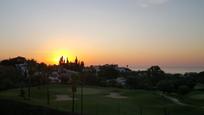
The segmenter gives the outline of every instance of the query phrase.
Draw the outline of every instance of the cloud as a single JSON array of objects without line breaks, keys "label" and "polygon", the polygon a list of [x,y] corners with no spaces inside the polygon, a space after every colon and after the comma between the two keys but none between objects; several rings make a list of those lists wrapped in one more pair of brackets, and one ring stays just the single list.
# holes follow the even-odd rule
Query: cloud
[{"label": "cloud", "polygon": [[170,0],[137,0],[137,1],[140,6],[146,8],[144,7],[148,7],[154,5],[160,5],[165,3],[169,1]]}]

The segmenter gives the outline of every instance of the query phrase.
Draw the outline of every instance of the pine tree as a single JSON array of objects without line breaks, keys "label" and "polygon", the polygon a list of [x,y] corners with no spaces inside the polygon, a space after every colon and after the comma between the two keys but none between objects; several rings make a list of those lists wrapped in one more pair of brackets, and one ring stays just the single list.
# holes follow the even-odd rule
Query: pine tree
[{"label": "pine tree", "polygon": [[78,58],[76,56],[75,60],[75,64],[78,64]]},{"label": "pine tree", "polygon": [[61,65],[65,64],[65,61],[63,56],[62,55],[59,61],[59,65]]},{"label": "pine tree", "polygon": [[69,61],[67,56],[66,64],[69,64]]}]

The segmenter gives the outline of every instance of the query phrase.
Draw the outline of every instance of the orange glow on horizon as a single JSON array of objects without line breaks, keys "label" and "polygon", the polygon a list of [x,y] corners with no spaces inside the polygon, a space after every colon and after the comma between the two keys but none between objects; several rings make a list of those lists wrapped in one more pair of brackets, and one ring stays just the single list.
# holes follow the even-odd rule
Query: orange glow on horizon
[{"label": "orange glow on horizon", "polygon": [[58,64],[59,63],[59,59],[62,57],[60,56],[63,56],[65,60],[66,59],[68,58],[69,61],[74,61],[75,57],[72,53],[67,50],[61,49],[59,50],[53,51],[51,54],[51,55],[48,60],[48,63],[53,64]]}]

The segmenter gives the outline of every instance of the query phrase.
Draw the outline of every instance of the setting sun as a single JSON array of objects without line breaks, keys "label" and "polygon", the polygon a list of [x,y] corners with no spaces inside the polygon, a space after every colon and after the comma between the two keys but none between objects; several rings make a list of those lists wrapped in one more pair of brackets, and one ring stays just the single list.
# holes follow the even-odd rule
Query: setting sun
[{"label": "setting sun", "polygon": [[0,115],[107,115],[204,115],[204,20],[204,0],[0,0],[0,107]]},{"label": "setting sun", "polygon": [[60,57],[63,56],[65,60],[66,59],[68,58],[69,61],[73,61],[74,59],[74,58],[73,54],[66,50],[57,50],[53,52],[51,58],[51,63],[56,64],[60,63],[59,62]]}]

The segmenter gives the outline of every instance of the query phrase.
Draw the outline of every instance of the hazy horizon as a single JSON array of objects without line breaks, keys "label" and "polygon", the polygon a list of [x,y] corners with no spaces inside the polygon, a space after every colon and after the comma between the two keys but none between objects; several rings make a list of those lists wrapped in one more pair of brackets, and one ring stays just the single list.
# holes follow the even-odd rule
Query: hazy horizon
[{"label": "hazy horizon", "polygon": [[86,65],[111,64],[118,64],[122,66],[145,66],[147,67],[152,65],[171,66],[180,66],[189,67],[187,66],[203,67],[204,63],[204,31],[204,25],[203,21],[204,17],[204,0],[118,0],[36,0],[17,0],[0,0],[0,41],[0,60],[20,56],[24,56],[27,58],[33,58],[40,62],[44,62],[48,64],[57,64],[60,56],[70,57],[69,58],[72,62],[77,55],[80,60],[84,60]]},{"label": "hazy horizon", "polygon": [[[181,74],[190,73],[188,72],[192,73],[190,72],[195,72],[197,73],[202,72],[204,71],[204,67],[203,65],[199,66],[198,65],[194,66],[184,65],[180,66],[176,65],[157,65],[159,64],[151,65],[140,65],[136,64],[126,65],[122,65],[115,63],[105,63],[103,64],[85,64],[86,67],[91,66],[101,66],[107,64],[115,64],[119,66],[120,67],[126,67],[134,71],[143,71],[148,69],[153,66],[159,66],[161,69],[162,70],[166,73],[176,74],[176,73]],[[44,63],[46,62],[39,62],[38,60],[38,63]],[[22,56],[16,56],[19,57],[24,57]],[[1,60],[0,58],[0,61],[5,60],[3,59]],[[46,64],[50,65],[51,64],[47,63]],[[30,59],[34,59],[35,60],[34,58],[30,58]],[[11,57],[14,58],[16,57]],[[7,58],[10,59],[12,58]],[[64,59],[66,60],[65,57]],[[29,59],[28,57],[27,59]],[[83,61],[82,59],[81,61]],[[58,65],[57,63],[56,65]]]}]

